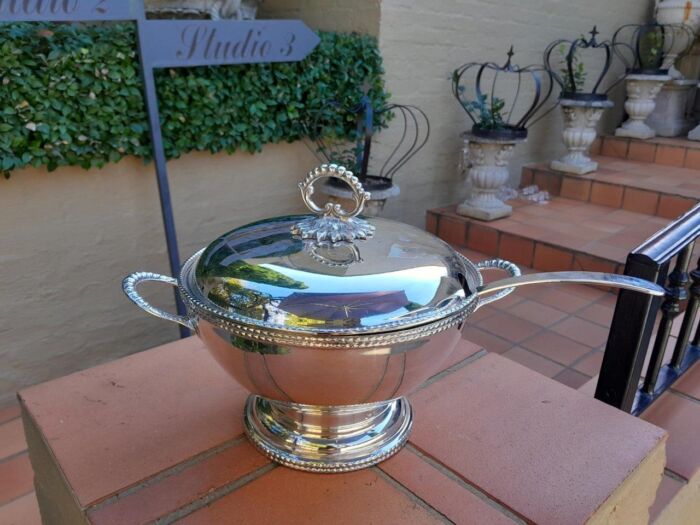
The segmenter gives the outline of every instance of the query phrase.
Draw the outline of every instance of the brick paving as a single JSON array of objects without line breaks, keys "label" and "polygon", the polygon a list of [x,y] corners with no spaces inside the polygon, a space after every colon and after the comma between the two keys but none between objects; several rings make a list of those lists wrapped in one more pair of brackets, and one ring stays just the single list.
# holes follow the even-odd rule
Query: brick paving
[{"label": "brick paving", "polygon": [[33,484],[33,474],[27,452],[27,447],[22,427],[19,405],[14,404],[0,408],[0,525],[40,525],[41,521]]},{"label": "brick paving", "polygon": [[[596,376],[602,357],[615,305],[616,295],[604,290],[586,286],[545,284],[534,287],[522,287],[507,298],[484,307],[471,317],[464,331],[464,338],[573,388],[578,388]],[[473,261],[488,259],[486,255],[463,248],[462,252]],[[486,278],[498,279],[503,275],[494,271],[485,273]],[[523,272],[532,273],[532,268],[522,267]]]}]

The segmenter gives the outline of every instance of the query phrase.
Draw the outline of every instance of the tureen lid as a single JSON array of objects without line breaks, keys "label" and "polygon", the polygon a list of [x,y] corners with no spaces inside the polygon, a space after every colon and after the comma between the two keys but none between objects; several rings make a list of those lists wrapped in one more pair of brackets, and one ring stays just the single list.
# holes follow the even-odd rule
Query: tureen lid
[{"label": "tureen lid", "polygon": [[[186,286],[209,311],[234,322],[266,328],[338,335],[390,331],[426,323],[460,312],[471,299],[468,292],[479,285],[479,274],[469,262],[440,239],[420,229],[391,220],[358,217],[369,197],[352,173],[336,165],[324,165],[311,172],[299,186],[305,203],[316,215],[285,216],[263,220],[236,229],[220,237],[202,252]],[[353,190],[356,206],[348,213],[337,204],[329,203],[320,209],[312,199],[314,182],[325,177],[337,177],[348,183]]]}]

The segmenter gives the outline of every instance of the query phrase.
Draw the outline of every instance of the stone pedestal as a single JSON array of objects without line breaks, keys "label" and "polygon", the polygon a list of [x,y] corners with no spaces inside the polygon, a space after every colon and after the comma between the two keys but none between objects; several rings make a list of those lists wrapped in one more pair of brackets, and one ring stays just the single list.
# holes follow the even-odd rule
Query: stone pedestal
[{"label": "stone pedestal", "polygon": [[178,523],[312,524],[403,523],[422,525],[445,523],[496,523],[645,524],[664,468],[665,431],[463,340],[442,372],[412,396],[416,421],[409,445],[396,456],[374,468],[343,474],[311,474],[273,465],[246,440],[241,415],[247,392],[227,376],[194,337],[24,390],[19,394],[43,522],[55,525],[95,524]]},{"label": "stone pedestal", "polygon": [[695,80],[672,80],[663,86],[656,98],[656,107],[647,119],[647,123],[660,137],[674,137],[686,135],[693,126],[693,122],[689,116],[697,84]]},{"label": "stone pedestal", "polygon": [[[371,190],[371,199],[366,202],[362,215],[371,217],[378,216],[382,211],[386,203],[387,199],[400,196],[400,189],[398,185],[394,184],[389,188],[384,190]],[[321,186],[321,191],[328,195],[330,201],[339,203],[347,209],[352,209],[355,207],[354,194],[349,188],[343,188],[335,186],[327,182]]]},{"label": "stone pedestal", "polygon": [[595,171],[598,165],[587,155],[597,135],[596,126],[600,119],[604,110],[613,106],[612,101],[593,101],[589,102],[575,100],[561,99],[560,104],[564,118],[564,130],[562,135],[563,141],[569,153],[560,160],[552,161],[551,168],[560,171],[578,174],[583,174]]},{"label": "stone pedestal", "polygon": [[509,179],[508,165],[516,145],[526,140],[524,139],[510,139],[506,140],[482,138],[471,134],[464,134],[464,138],[469,141],[469,158],[471,165],[467,176],[472,185],[471,195],[456,209],[458,214],[477,219],[487,221],[494,220],[508,216],[512,213],[512,207],[500,200],[497,196],[498,191],[506,184]]},{"label": "stone pedestal", "polygon": [[654,110],[656,105],[655,100],[664,85],[672,77],[665,75],[628,75],[626,79],[627,99],[625,103],[625,109],[629,117],[615,132],[615,136],[635,138],[643,140],[653,138],[656,134],[655,130],[648,126],[645,121]]}]

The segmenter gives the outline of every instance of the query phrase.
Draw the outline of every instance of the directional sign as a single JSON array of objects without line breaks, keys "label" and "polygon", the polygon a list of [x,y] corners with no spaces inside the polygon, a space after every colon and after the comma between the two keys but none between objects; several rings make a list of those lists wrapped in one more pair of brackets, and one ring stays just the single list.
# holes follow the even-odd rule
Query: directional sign
[{"label": "directional sign", "polygon": [[300,61],[310,53],[319,42],[319,37],[299,20],[219,21],[175,20],[150,20],[144,22],[141,34],[142,44],[146,63],[153,67],[172,67]]},{"label": "directional sign", "polygon": [[143,15],[142,0],[0,0],[0,20],[9,22],[30,21],[87,21],[120,20],[134,20]]}]

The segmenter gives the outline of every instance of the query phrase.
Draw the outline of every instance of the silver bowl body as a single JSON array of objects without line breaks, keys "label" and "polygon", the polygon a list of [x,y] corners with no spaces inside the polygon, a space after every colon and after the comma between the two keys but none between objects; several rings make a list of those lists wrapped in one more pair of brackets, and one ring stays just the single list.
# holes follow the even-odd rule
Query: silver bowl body
[{"label": "silver bowl body", "polygon": [[[124,289],[134,302],[153,315],[182,324],[195,331],[219,365],[233,378],[251,393],[244,412],[244,424],[249,439],[269,458],[288,467],[315,472],[344,472],[367,467],[382,461],[397,452],[407,440],[412,426],[412,411],[406,396],[442,369],[459,342],[463,325],[468,316],[481,305],[501,297],[512,290],[501,291],[484,300],[474,293],[450,316],[424,324],[391,331],[334,336],[279,331],[273,334],[224,318],[207,304],[196,284],[195,272],[201,251],[184,263],[179,280],[155,274],[137,272],[125,280]],[[181,317],[159,310],[148,303],[135,291],[138,284],[145,281],[158,281],[177,285],[188,312],[188,317]],[[467,287],[475,291],[484,284],[478,267],[465,259]],[[514,265],[497,260],[479,264],[483,268],[503,268],[513,276],[519,273]]]}]

